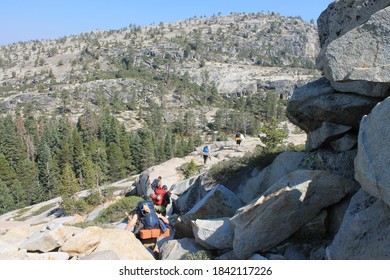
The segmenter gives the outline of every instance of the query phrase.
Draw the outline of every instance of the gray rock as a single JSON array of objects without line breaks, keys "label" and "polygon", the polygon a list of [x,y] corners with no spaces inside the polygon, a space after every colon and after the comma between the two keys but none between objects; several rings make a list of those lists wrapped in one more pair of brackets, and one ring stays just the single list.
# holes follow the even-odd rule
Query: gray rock
[{"label": "gray rock", "polygon": [[354,169],[354,161],[358,150],[351,150],[344,152],[339,153],[335,153],[329,150],[319,150],[314,152],[308,153],[304,158],[301,163],[301,169],[320,170],[325,170],[337,175],[352,179],[354,179],[355,174]]},{"label": "gray rock", "polygon": [[[388,51],[390,46],[390,40],[387,35],[390,31],[390,7],[379,11],[374,14],[365,22],[361,25],[329,43],[326,47],[322,49],[320,57],[323,62],[320,66],[326,76],[332,83],[332,87],[339,91],[360,93],[364,95],[381,97],[389,95],[390,83],[389,64],[390,60]],[[334,82],[343,82],[336,84]],[[350,86],[351,81],[353,82]]]},{"label": "gray rock", "polygon": [[198,219],[194,221],[192,227],[196,242],[205,248],[210,250],[219,249],[232,249],[233,245],[233,235],[234,233],[230,225],[229,218],[225,217],[226,218],[220,218],[205,220]]},{"label": "gray rock", "polygon": [[371,112],[372,108],[383,99],[359,95],[359,94],[335,92],[325,77],[318,80],[305,85],[295,90],[293,96],[287,105],[287,117],[291,122],[307,132],[313,131],[321,127],[323,122],[328,122],[346,125],[350,126],[354,128],[358,128],[362,117]]},{"label": "gray rock", "polygon": [[160,249],[160,259],[163,260],[185,260],[186,258],[186,254],[193,254],[204,249],[201,246],[196,243],[194,239],[186,238],[182,238],[184,239],[173,240],[166,242]]},{"label": "gray rock", "polygon": [[205,174],[200,174],[202,175],[195,176],[191,178],[184,180],[172,186],[172,198],[174,210],[175,213],[184,213],[188,211],[206,195],[209,188],[210,183],[206,178]]},{"label": "gray rock", "polygon": [[264,193],[260,198],[241,208],[236,212],[235,216],[231,218],[231,222],[234,229],[234,237],[233,248],[236,255],[241,259],[245,259],[255,252],[265,252],[289,237],[301,227],[314,218],[323,209],[341,200],[346,194],[354,191],[358,188],[358,184],[351,180],[323,171],[297,170],[282,178]]},{"label": "gray rock", "polygon": [[352,199],[344,218],[343,222],[339,231],[332,243],[326,250],[328,259],[335,260],[388,260],[390,257],[390,208],[387,204],[362,190],[360,190]]},{"label": "gray rock", "polygon": [[318,26],[318,30],[321,48],[326,48],[327,45],[335,39],[340,37],[351,30],[359,26],[370,18],[372,14],[390,5],[390,1],[388,0],[371,1],[363,0],[354,0],[352,1],[333,1],[326,10],[322,12],[317,21]]},{"label": "gray rock", "polygon": [[255,168],[248,174],[244,177],[240,177],[235,181],[239,181],[238,186],[235,187],[235,192],[240,199],[246,203],[248,203],[262,195],[266,190],[281,178],[291,172],[295,170],[300,169],[300,164],[306,153],[300,152],[286,151],[277,156],[273,162],[268,166],[261,170]]},{"label": "gray rock", "polygon": [[382,200],[390,206],[390,174],[389,170],[390,162],[390,149],[388,149],[390,136],[390,98],[387,98],[373,109],[372,113],[362,119],[358,140],[358,151],[355,163],[355,177],[357,181],[359,181],[363,189],[372,195]]},{"label": "gray rock", "polygon": [[221,185],[216,185],[212,190],[187,213],[180,217],[181,221],[191,227],[194,220],[199,219],[207,219],[227,217],[232,217],[238,208],[244,205],[241,200],[232,192]]},{"label": "gray rock", "polygon": [[312,151],[317,149],[328,144],[333,140],[343,135],[347,132],[353,128],[347,125],[342,125],[334,123],[328,122],[323,122],[321,126],[317,129],[308,133],[308,136],[306,144],[306,151]]},{"label": "gray rock", "polygon": [[336,152],[341,153],[339,152],[344,152],[352,149],[356,146],[357,142],[357,135],[353,134],[347,134],[340,138],[335,140],[330,143],[332,147],[335,151]]}]

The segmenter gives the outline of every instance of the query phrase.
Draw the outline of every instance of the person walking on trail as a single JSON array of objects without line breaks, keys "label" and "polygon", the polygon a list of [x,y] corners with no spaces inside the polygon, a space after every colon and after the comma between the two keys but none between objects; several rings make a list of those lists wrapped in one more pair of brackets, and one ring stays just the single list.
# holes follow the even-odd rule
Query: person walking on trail
[{"label": "person walking on trail", "polygon": [[204,164],[206,164],[207,160],[210,159],[211,161],[211,158],[209,154],[209,146],[207,145],[205,146],[204,147],[202,152],[203,156]]},{"label": "person walking on trail", "polygon": [[238,133],[237,133],[235,137],[235,139],[237,146],[240,146],[242,141],[245,139],[243,135],[244,134]]}]

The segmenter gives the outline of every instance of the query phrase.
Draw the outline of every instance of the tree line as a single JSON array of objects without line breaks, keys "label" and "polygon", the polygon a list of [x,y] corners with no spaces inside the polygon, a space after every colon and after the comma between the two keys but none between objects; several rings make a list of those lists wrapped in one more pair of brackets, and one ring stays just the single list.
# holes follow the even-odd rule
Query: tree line
[{"label": "tree line", "polygon": [[184,135],[183,131],[176,131],[174,127],[161,127],[157,130],[147,126],[136,131],[126,131],[125,127],[107,110],[93,111],[87,108],[75,123],[69,116],[64,114],[53,117],[35,116],[33,112],[20,112],[14,116],[0,117],[0,214],[61,196],[65,207],[83,207],[83,205],[70,205],[75,193],[82,190],[98,190],[99,186],[122,179],[133,174],[138,174],[149,167],[167,160],[173,157],[181,157],[194,150],[202,141],[200,135],[192,134]]}]

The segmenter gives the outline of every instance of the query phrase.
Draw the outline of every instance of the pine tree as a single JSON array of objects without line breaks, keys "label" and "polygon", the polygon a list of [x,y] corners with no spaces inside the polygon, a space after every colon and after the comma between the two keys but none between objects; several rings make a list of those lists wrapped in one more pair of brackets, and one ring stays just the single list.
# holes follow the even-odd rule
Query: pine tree
[{"label": "pine tree", "polygon": [[192,137],[190,137],[188,141],[185,149],[185,153],[188,154],[194,151],[195,149],[195,147],[194,142]]},{"label": "pine tree", "polygon": [[126,176],[126,163],[121,150],[119,146],[115,143],[111,142],[107,150],[108,161],[109,165],[109,169],[108,173],[110,181],[116,181],[122,179]]},{"label": "pine tree", "polygon": [[62,173],[60,181],[59,192],[60,196],[64,199],[65,198],[72,198],[75,194],[81,190],[80,186],[77,180],[70,164],[71,163],[65,163]]},{"label": "pine tree", "polygon": [[88,190],[96,189],[100,186],[101,182],[105,180],[105,176],[102,171],[100,167],[89,159],[86,159],[83,166],[84,182],[84,186],[83,184],[84,189],[90,189]]},{"label": "pine tree", "polygon": [[85,154],[82,141],[80,135],[76,129],[74,129],[72,134],[73,154],[73,169],[81,185],[83,185],[83,179],[82,166],[84,163],[85,158]]},{"label": "pine tree", "polygon": [[151,136],[148,136],[143,139],[142,140],[140,154],[140,170],[143,171],[152,166],[155,164],[155,158],[154,147],[153,142]]},{"label": "pine tree", "polygon": [[39,185],[34,189],[33,202],[40,202],[45,200],[49,198],[50,188],[51,190],[50,177],[51,170],[50,167],[50,161],[52,157],[50,149],[48,145],[45,141],[42,141],[38,147],[37,161]]},{"label": "pine tree", "polygon": [[0,215],[8,212],[14,209],[14,202],[9,190],[4,182],[0,180]]},{"label": "pine tree", "polygon": [[88,143],[87,148],[88,153],[88,157],[91,158],[92,162],[98,165],[104,174],[108,174],[109,166],[107,154],[106,146],[104,142],[99,140],[93,140]]},{"label": "pine tree", "polygon": [[0,180],[4,183],[9,187],[16,178],[16,174],[14,170],[7,160],[3,154],[0,154]]},{"label": "pine tree", "polygon": [[97,114],[93,112],[89,106],[87,106],[82,116],[80,116],[77,123],[77,127],[81,135],[84,144],[85,143],[86,143],[96,139],[99,131],[98,122],[98,118]]},{"label": "pine tree", "polygon": [[38,176],[38,170],[37,165],[33,161],[26,159],[19,163],[17,167],[16,172],[18,175],[18,179],[25,193],[25,197],[26,205],[30,205],[32,204],[32,200],[33,194],[35,190],[38,186],[39,185]]},{"label": "pine tree", "polygon": [[139,135],[138,133],[131,133],[130,136],[130,148],[132,157],[132,161],[135,167],[136,171],[136,172],[140,173],[141,171],[141,155],[140,155],[142,147],[142,140]]},{"label": "pine tree", "polygon": [[12,196],[14,203],[14,207],[12,207],[16,209],[25,208],[23,207],[27,206],[27,196],[25,190],[18,179],[15,179],[12,184],[10,188],[10,192]]},{"label": "pine tree", "polygon": [[261,132],[265,135],[260,137],[261,141],[265,144],[267,148],[271,150],[275,149],[278,145],[282,144],[284,139],[287,138],[288,134],[285,129],[278,128],[277,122],[273,119],[271,122],[264,124],[265,125],[261,128]]},{"label": "pine tree", "polygon": [[14,122],[10,116],[7,116],[4,120],[3,124],[2,133],[3,136],[1,150],[3,154],[6,158],[9,164],[14,168],[16,168],[18,162],[26,158],[27,158],[27,150],[25,146],[21,137],[17,135],[16,131],[16,127]]},{"label": "pine tree", "polygon": [[173,156],[173,148],[171,138],[172,140],[172,134],[168,131],[167,131],[164,143],[164,148],[165,158],[167,159],[171,159]]},{"label": "pine tree", "polygon": [[134,172],[136,168],[133,163],[132,154],[131,156],[130,142],[129,137],[125,130],[125,128],[126,127],[122,126],[120,138],[120,148],[122,152],[125,162],[126,169],[127,171],[126,173],[130,174]]}]

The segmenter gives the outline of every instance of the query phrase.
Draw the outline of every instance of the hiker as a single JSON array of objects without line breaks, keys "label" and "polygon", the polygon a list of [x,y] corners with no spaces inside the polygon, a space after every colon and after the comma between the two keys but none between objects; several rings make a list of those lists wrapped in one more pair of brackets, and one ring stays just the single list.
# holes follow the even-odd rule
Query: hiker
[{"label": "hiker", "polygon": [[[137,204],[136,209],[132,211],[131,215],[126,214],[128,219],[128,223],[124,230],[130,231],[138,237],[136,238],[143,239],[142,235],[140,231],[144,229],[146,230],[153,229],[159,229],[162,233],[170,234],[169,227],[167,226],[172,226],[167,218],[160,214],[155,212],[152,201],[142,201]],[[156,241],[152,246],[153,254],[157,260],[159,256],[159,247]]]},{"label": "hiker", "polygon": [[158,176],[158,178],[153,180],[151,184],[151,187],[153,191],[160,185],[162,185],[162,177],[160,176]]},{"label": "hiker", "polygon": [[207,144],[205,147],[204,145],[203,152],[202,151],[203,155],[204,164],[206,164],[208,158],[209,159],[211,160],[211,158],[209,154],[209,147]]},{"label": "hiker", "polygon": [[166,185],[159,184],[154,190],[154,193],[150,194],[150,198],[151,198],[154,205],[154,210],[155,208],[156,212],[161,213],[164,217],[166,214],[166,208],[167,206],[170,202],[169,196],[168,189]]},{"label": "hiker", "polygon": [[138,234],[141,229],[145,229],[160,228],[164,233],[168,229],[167,225],[171,225],[170,224],[169,220],[161,214],[155,212],[153,203],[150,201],[142,201],[137,204],[137,208],[133,210],[130,215],[127,215],[128,220],[128,224],[125,228],[126,231],[130,231],[134,233],[134,234]]},{"label": "hiker", "polygon": [[240,146],[241,142],[245,139],[243,135],[244,134],[238,133],[237,132],[235,139],[237,146]]}]

